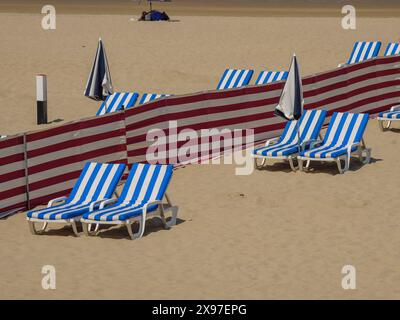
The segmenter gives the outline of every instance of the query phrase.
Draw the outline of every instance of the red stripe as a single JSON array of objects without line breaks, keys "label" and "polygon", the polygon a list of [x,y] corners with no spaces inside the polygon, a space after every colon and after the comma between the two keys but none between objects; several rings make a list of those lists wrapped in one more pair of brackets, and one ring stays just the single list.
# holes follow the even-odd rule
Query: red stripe
[{"label": "red stripe", "polygon": [[118,152],[125,151],[127,146],[125,144],[121,145],[118,145],[102,148],[92,151],[87,152],[58,159],[43,163],[28,168],[29,175],[31,175],[44,171],[60,167],[66,165],[87,160],[90,159]]},{"label": "red stripe", "polygon": [[18,170],[11,172],[10,172],[0,175],[0,183],[6,182],[23,177],[25,177],[25,169],[20,169],[22,170]]},{"label": "red stripe", "polygon": [[[18,145],[23,145],[23,136],[16,136],[18,137],[10,138],[4,138],[0,140],[0,149],[8,148],[9,147],[13,147]],[[21,146],[22,149],[23,146]]]},{"label": "red stripe", "polygon": [[108,124],[118,121],[122,121],[124,118],[123,114],[119,112],[115,113],[107,114],[106,115],[70,123],[62,125],[52,128],[45,130],[27,134],[27,142],[32,142],[38,140],[43,139],[62,134],[69,132],[73,132],[77,130],[80,130]]},{"label": "red stripe", "polygon": [[[363,75],[351,79],[347,79],[324,87],[317,88],[319,89],[309,90],[304,92],[304,98],[308,98],[334,90],[346,87],[346,86],[372,79],[376,79],[378,77],[382,77],[386,76],[393,75],[400,73],[400,69],[393,69],[391,70],[386,70],[377,72],[373,72]],[[393,80],[391,81],[395,81],[397,80]]]},{"label": "red stripe", "polygon": [[84,147],[85,144],[87,144],[120,136],[125,138],[125,134],[122,136],[120,130],[114,130],[116,131],[111,131],[92,135],[90,136],[78,138],[61,142],[56,144],[50,145],[32,150],[28,151],[28,158],[31,159],[37,156],[63,150],[70,148],[79,146]]},{"label": "red stripe", "polygon": [[60,191],[50,194],[38,197],[39,198],[30,199],[30,207],[33,208],[36,206],[46,204],[51,200],[59,197],[66,196],[71,192],[72,188],[71,188],[64,190]]},{"label": "red stripe", "polygon": [[22,211],[26,210],[27,206],[27,204],[25,200],[24,202],[20,202],[3,208],[0,208],[0,211],[1,213],[10,212],[8,211],[13,212]]},{"label": "red stripe", "polygon": [[172,120],[186,119],[194,117],[203,116],[207,116],[213,114],[227,113],[226,112],[242,110],[270,105],[272,106],[278,103],[279,97],[273,98],[247,102],[243,102],[215,107],[209,107],[187,111],[175,112],[157,116],[133,123],[126,126],[126,130],[127,132],[152,125],[153,124],[157,124],[165,121]]},{"label": "red stripe", "polygon": [[6,199],[12,197],[19,195],[25,194],[26,192],[26,186],[24,185],[22,186],[21,186],[10,189],[0,192],[0,200]]},{"label": "red stripe", "polygon": [[77,170],[75,171],[74,171],[59,175],[46,179],[34,182],[29,184],[29,189],[30,191],[34,191],[42,188],[57,184],[79,178],[80,172],[83,170]]},{"label": "red stripe", "polygon": [[308,108],[309,107],[315,108],[328,105],[339,102],[340,101],[348,99],[350,97],[352,98],[358,95],[384,88],[389,87],[395,86],[396,84],[400,84],[400,80],[395,80],[391,81],[382,83],[374,84],[356,89],[345,93],[336,95],[313,103],[307,104]]},{"label": "red stripe", "polygon": [[0,166],[18,162],[23,161],[24,161],[24,153],[18,153],[20,154],[15,154],[0,158]]}]

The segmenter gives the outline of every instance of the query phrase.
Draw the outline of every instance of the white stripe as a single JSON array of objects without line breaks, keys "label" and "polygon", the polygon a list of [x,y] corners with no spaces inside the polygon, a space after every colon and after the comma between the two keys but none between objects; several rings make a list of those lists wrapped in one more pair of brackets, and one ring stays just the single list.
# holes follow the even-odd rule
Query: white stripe
[{"label": "white stripe", "polygon": [[71,201],[71,203],[75,203],[79,200],[83,193],[86,188],[88,182],[93,172],[96,165],[95,163],[90,163],[90,164],[87,171],[85,173],[84,177],[81,182],[77,191],[74,198]]},{"label": "white stripe", "polygon": [[233,77],[232,78],[229,84],[228,83],[228,88],[233,88],[234,84],[235,83],[237,78],[238,78],[239,74],[242,71],[240,70],[236,70]]},{"label": "white stripe", "polygon": [[220,89],[224,89],[229,78],[233,71],[232,69],[229,69],[224,78],[219,88]]}]

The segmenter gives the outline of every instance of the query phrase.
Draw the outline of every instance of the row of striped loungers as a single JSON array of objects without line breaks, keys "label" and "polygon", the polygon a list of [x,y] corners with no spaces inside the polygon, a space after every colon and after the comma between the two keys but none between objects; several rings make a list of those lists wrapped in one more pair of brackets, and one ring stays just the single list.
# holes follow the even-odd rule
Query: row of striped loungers
[{"label": "row of striped loungers", "polygon": [[[353,49],[347,62],[338,66],[343,66],[352,64],[364,61],[378,56],[382,43],[379,41],[372,42],[355,42]],[[386,48],[385,53],[384,51],[384,56],[391,56],[395,55],[400,54],[400,43],[389,43]]]},{"label": "row of striped loungers", "polygon": [[[298,160],[300,170],[303,170],[303,161],[307,161],[306,169],[308,169],[311,161],[330,161],[336,162],[340,173],[343,173],[349,169],[351,157],[354,153],[364,163],[369,163],[371,155],[371,150],[365,146],[363,139],[363,134],[366,128],[369,118],[369,114],[339,113],[335,112],[330,120],[328,128],[323,139],[321,138],[320,131],[324,123],[327,112],[323,110],[306,110],[301,117],[298,124],[294,121],[288,121],[281,136],[279,138],[268,140],[264,146],[253,150],[252,155],[255,161],[255,165],[257,169],[266,168],[268,159],[282,159],[288,161],[293,171],[297,170],[292,161]],[[341,160],[344,160],[344,167],[342,167]]]},{"label": "row of striped loungers", "polygon": [[[42,234],[47,227],[48,223],[60,223],[71,225],[75,235],[79,235],[76,224],[81,221],[85,235],[94,235],[98,230],[100,224],[125,225],[132,240],[140,237],[144,234],[146,219],[151,216],[160,218],[165,228],[173,226],[176,222],[178,208],[173,206],[165,191],[172,177],[173,165],[167,165],[133,164],[120,196],[116,198],[111,198],[125,169],[125,164],[105,164],[89,162],[84,167],[74,187],[68,197],[54,199],[49,202],[47,208],[27,212],[27,218],[32,234]],[[136,222],[140,223],[138,231],[134,233],[131,226]],[[171,211],[171,217],[168,222],[164,214]],[[44,224],[38,231],[34,225],[40,223]],[[93,223],[96,227],[92,230]]]},{"label": "row of striped loungers", "polygon": [[[103,101],[96,115],[98,116],[133,107],[136,103],[139,97],[139,94],[134,92],[133,93],[127,92],[116,92],[111,95],[107,97],[106,101]],[[151,94],[145,93],[140,97],[139,105],[141,105],[155,100],[161,98],[166,97],[171,95],[167,94]]]}]

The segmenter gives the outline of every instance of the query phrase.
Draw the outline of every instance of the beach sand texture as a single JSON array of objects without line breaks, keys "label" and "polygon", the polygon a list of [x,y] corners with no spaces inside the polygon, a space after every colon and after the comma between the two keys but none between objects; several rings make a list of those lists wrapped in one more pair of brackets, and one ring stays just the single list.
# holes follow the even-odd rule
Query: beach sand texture
[{"label": "beach sand texture", "polygon": [[[373,163],[361,167],[356,161],[349,172],[343,175],[336,174],[336,166],[316,165],[317,171],[310,173],[291,173],[287,165],[277,163],[269,170],[256,171],[251,176],[235,176],[233,165],[194,165],[175,171],[168,193],[179,208],[179,224],[170,230],[164,230],[153,219],[143,239],[128,241],[126,230],[115,228],[102,232],[96,237],[73,237],[71,229],[55,226],[44,236],[31,236],[24,214],[20,213],[0,221],[0,298],[137,299],[295,299],[400,298],[400,238],[398,212],[400,201],[398,195],[400,171],[399,155],[400,131],[380,132],[376,120],[371,120],[365,135],[367,145],[373,149]],[[130,15],[58,15],[56,31],[41,30],[39,13],[0,13],[1,60],[0,133],[9,134],[36,128],[35,73],[48,73],[49,121],[60,119],[67,121],[95,114],[99,104],[82,97],[99,36],[104,40],[116,90],[181,94],[215,88],[225,67],[281,70],[287,68],[292,53],[297,52],[303,76],[331,69],[347,59],[354,41],[379,39],[385,43],[399,40],[400,19],[394,18],[358,18],[357,31],[344,31],[340,24],[340,11],[337,17],[240,17],[176,16],[177,23],[141,23],[130,20]],[[45,291],[41,286],[41,267],[46,264],[55,265],[57,272],[57,289]],[[357,268],[357,290],[343,290],[341,286],[341,268],[349,263]]]}]

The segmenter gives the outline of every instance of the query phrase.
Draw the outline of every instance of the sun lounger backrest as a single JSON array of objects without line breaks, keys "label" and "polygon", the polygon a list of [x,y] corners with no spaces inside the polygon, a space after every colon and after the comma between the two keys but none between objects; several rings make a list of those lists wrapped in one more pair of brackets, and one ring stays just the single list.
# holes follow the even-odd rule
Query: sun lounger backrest
[{"label": "sun lounger backrest", "polygon": [[343,113],[339,113],[335,112],[332,117],[329,124],[327,131],[324,138],[324,144],[336,145],[341,146],[347,146],[361,141],[364,132],[369,119],[369,114]]},{"label": "sun lounger backrest", "polygon": [[170,96],[169,94],[152,94],[146,93],[142,95],[140,100],[139,105],[153,101],[160,98]]},{"label": "sun lounger backrest", "polygon": [[91,162],[85,163],[85,165],[75,185],[68,198],[67,202],[74,203],[82,203],[86,204],[98,200],[109,198],[111,197],[117,185],[117,184],[123,173],[125,168],[125,164],[106,164]]},{"label": "sun lounger backrest", "polygon": [[[304,110],[303,114],[299,120],[299,125],[300,141],[305,141],[313,139],[317,139],[318,135],[323,124],[326,116],[326,110]],[[297,130],[296,121],[288,121],[280,138],[279,142],[283,143],[298,142],[298,135]]]},{"label": "sun lounger backrest", "polygon": [[252,76],[254,72],[253,70],[239,69],[226,69],[221,78],[219,83],[217,87],[217,90],[222,90],[227,89],[236,88],[248,85]]},{"label": "sun lounger backrest", "polygon": [[136,93],[124,92],[117,92],[107,97],[108,98],[104,101],[103,101],[96,115],[98,116],[113,112],[120,110],[124,107],[126,109],[127,109],[133,106],[136,102],[138,98],[138,94]]},{"label": "sun lounger backrest", "polygon": [[119,198],[119,202],[122,203],[138,204],[148,202],[154,200],[161,200],[163,197],[172,175],[173,169],[173,165],[155,165],[136,163],[132,165],[129,175]]},{"label": "sun lounger backrest", "polygon": [[356,42],[354,46],[353,50],[348,61],[348,64],[358,63],[359,62],[378,56],[381,45],[381,41],[376,41],[374,42]]},{"label": "sun lounger backrest", "polygon": [[286,80],[288,76],[288,72],[286,71],[261,71],[255,83],[256,85],[260,85],[267,84],[279,81]]},{"label": "sun lounger backrest", "polygon": [[389,56],[396,55],[400,54],[400,43],[389,43],[385,51],[384,56]]}]

